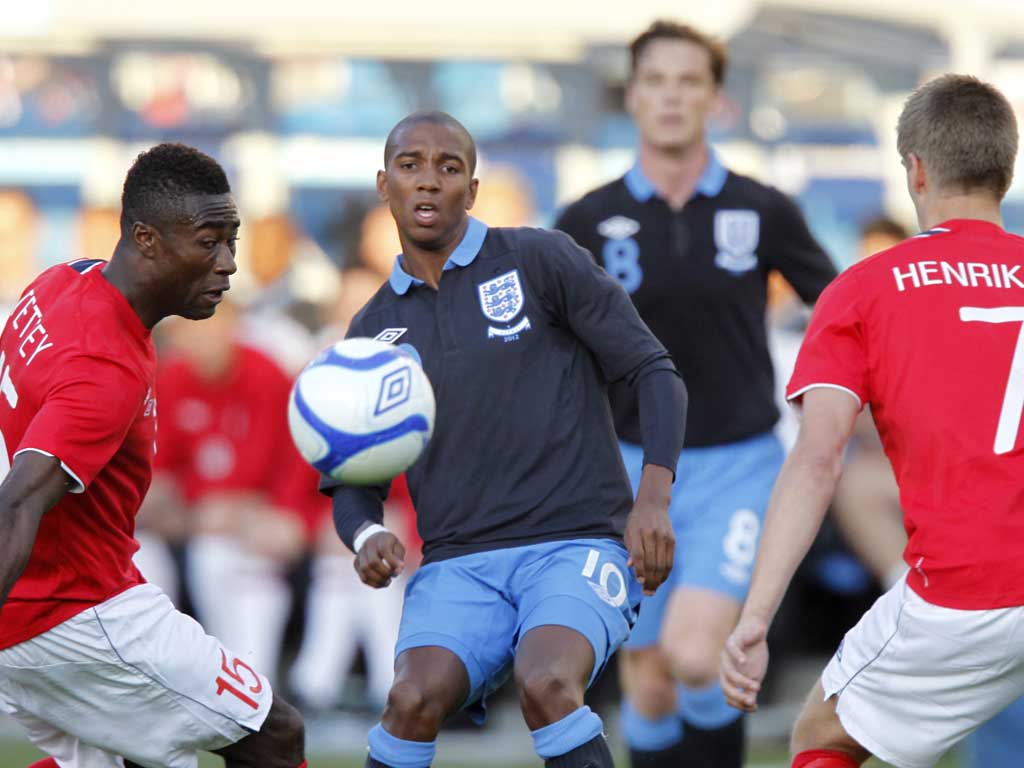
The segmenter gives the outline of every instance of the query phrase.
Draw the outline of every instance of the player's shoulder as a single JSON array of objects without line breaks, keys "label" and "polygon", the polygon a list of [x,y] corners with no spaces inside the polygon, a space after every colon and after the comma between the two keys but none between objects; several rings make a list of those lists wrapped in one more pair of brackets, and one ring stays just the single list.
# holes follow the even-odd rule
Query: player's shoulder
[{"label": "player's shoulder", "polygon": [[615,201],[628,191],[625,185],[624,177],[619,177],[590,190],[566,206],[563,211],[562,217],[571,216],[598,216],[604,213],[610,203]]},{"label": "player's shoulder", "polygon": [[776,187],[735,171],[729,170],[719,196],[720,200],[727,205],[744,204],[750,207],[773,209],[794,206],[791,197]]},{"label": "player's shoulder", "polygon": [[560,230],[531,227],[496,227],[488,229],[488,235],[482,255],[485,259],[500,258],[512,252],[516,254],[517,259],[528,267],[541,265],[553,258],[570,257],[578,251],[579,247],[570,235]]}]

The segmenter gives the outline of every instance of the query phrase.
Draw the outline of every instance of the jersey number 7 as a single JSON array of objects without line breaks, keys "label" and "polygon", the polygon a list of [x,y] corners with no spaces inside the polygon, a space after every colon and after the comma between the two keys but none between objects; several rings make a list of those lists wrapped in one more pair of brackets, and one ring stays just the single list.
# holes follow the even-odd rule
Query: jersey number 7
[{"label": "jersey number 7", "polygon": [[1024,307],[1000,307],[994,308],[960,307],[958,316],[962,322],[975,322],[997,323],[1016,322],[1022,324],[1016,343],[999,418],[994,445],[994,453],[1001,454],[1011,452],[1016,442],[1021,419],[1024,408]]}]

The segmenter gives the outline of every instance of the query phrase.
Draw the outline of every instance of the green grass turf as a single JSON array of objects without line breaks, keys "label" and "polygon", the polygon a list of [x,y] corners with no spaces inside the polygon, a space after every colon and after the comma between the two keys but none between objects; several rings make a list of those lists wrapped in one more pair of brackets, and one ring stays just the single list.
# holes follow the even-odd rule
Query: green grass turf
[{"label": "green grass turf", "polygon": [[[0,768],[25,768],[43,755],[25,742],[0,741]],[[789,765],[785,750],[781,748],[753,750],[747,764],[753,768],[785,768]],[[314,755],[309,758],[309,768],[362,768],[364,759],[358,756],[340,757],[319,757]],[[538,768],[540,761],[533,763],[489,763],[487,768]],[[220,768],[223,764],[221,760],[205,754],[200,761],[200,768]],[[436,768],[480,768],[469,764],[454,763],[435,763]],[[938,764],[937,768],[955,768],[958,764],[954,756],[948,756]],[[867,765],[871,768],[880,768],[883,764],[871,760]],[[626,760],[618,760],[618,765],[625,766]]]}]

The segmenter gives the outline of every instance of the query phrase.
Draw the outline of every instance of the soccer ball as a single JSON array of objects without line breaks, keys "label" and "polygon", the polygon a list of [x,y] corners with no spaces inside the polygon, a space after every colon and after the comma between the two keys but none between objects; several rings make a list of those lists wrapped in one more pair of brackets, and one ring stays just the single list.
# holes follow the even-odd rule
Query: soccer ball
[{"label": "soccer ball", "polygon": [[319,353],[299,374],[289,397],[288,420],[292,437],[301,455],[321,473],[346,484],[361,485],[384,482],[403,472],[418,458],[432,434],[435,414],[435,402],[432,387],[417,359],[403,348],[367,338],[351,338],[335,344]]}]

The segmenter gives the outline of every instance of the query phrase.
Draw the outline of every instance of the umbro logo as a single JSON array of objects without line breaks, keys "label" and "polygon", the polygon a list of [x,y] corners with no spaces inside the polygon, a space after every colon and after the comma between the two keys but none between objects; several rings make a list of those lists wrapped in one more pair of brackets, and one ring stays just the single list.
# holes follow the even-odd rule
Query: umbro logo
[{"label": "umbro logo", "polygon": [[407,332],[408,328],[386,328],[376,335],[373,339],[393,344]]},{"label": "umbro logo", "polygon": [[598,233],[605,238],[613,240],[622,240],[630,237],[636,234],[640,229],[640,225],[637,221],[621,215],[616,215],[599,223],[597,227]]}]

